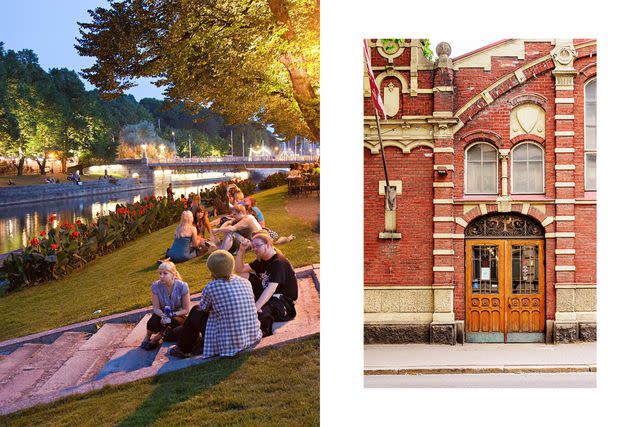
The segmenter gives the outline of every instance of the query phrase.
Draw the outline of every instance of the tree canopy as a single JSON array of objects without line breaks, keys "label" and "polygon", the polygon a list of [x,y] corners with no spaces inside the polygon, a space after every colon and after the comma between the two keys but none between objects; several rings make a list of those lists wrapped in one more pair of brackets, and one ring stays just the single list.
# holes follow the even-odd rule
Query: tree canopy
[{"label": "tree canopy", "polygon": [[319,0],[134,0],[112,1],[109,9],[100,7],[89,12],[93,22],[80,24],[81,34],[76,47],[80,55],[95,57],[96,63],[81,74],[108,96],[118,95],[133,86],[136,78],[153,77],[157,86],[166,86],[165,93],[172,102],[181,102],[194,112],[206,107],[223,115],[228,122],[238,124],[254,121],[273,126],[277,133],[290,138],[297,134],[319,142]]}]

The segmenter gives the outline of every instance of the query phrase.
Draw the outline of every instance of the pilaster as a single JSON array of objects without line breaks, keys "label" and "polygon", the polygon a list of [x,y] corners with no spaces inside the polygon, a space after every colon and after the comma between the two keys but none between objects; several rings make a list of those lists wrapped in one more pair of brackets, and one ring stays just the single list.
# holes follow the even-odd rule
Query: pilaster
[{"label": "pilaster", "polygon": [[574,219],[565,221],[557,222],[556,227],[557,234],[556,241],[556,246],[560,253],[556,255],[555,279],[557,284],[568,283],[573,283],[575,279],[575,203],[576,196],[575,187],[575,104],[574,81],[577,73],[573,66],[574,60],[577,56],[571,40],[557,40],[556,45],[551,54],[555,67],[552,73],[555,78],[555,130],[554,134],[555,176],[555,182],[564,184],[555,188],[556,215]]}]

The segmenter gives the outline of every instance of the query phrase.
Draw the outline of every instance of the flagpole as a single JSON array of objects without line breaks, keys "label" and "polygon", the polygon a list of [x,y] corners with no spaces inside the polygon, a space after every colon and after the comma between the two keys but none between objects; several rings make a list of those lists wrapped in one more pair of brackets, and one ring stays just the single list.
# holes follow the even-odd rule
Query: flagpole
[{"label": "flagpole", "polygon": [[384,148],[381,135],[381,131],[380,127],[379,116],[376,108],[374,108],[375,116],[376,120],[377,130],[381,151],[386,186],[385,189],[385,194],[389,193],[388,192],[389,184],[388,174],[386,165],[386,161],[384,152]]}]

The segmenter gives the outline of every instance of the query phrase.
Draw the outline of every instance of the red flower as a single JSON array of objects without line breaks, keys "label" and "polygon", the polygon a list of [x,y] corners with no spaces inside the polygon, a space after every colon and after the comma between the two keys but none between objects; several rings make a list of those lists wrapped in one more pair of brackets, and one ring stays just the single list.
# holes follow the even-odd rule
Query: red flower
[{"label": "red flower", "polygon": [[144,201],[148,201],[148,197],[146,195],[143,199]]},{"label": "red flower", "polygon": [[70,238],[73,239],[77,238],[79,236],[79,232],[77,231],[75,231],[71,233]]},{"label": "red flower", "polygon": [[153,208],[156,206],[152,203],[149,203],[149,205],[152,209]]},{"label": "red flower", "polygon": [[39,240],[35,237],[31,239],[30,244],[32,246],[39,246],[40,244],[40,240]]},{"label": "red flower", "polygon": [[187,209],[187,205],[186,202],[183,206],[185,210]]},{"label": "red flower", "polygon": [[135,209],[134,211],[131,211],[131,217],[134,218],[136,214],[136,213]]},{"label": "red flower", "polygon": [[144,214],[144,210],[141,209],[138,211],[139,215],[143,215]]},{"label": "red flower", "polygon": [[44,230],[42,230],[39,234],[41,235],[39,236],[44,236],[46,235],[46,231]]},{"label": "red flower", "polygon": [[56,216],[54,213],[52,216],[51,214],[48,218],[48,222],[52,222],[55,221],[56,217]]},{"label": "red flower", "polygon": [[58,244],[51,244],[51,249],[56,250],[60,247],[59,246]]},{"label": "red flower", "polygon": [[71,231],[75,231],[75,226],[73,224],[69,224],[69,230]]},{"label": "red flower", "polygon": [[76,225],[81,225],[82,223],[83,222],[79,219],[75,221]]}]

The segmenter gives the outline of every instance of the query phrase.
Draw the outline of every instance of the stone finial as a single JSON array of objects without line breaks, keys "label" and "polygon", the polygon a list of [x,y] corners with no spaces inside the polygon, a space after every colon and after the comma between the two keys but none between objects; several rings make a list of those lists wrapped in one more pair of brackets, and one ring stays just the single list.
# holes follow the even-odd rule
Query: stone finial
[{"label": "stone finial", "polygon": [[436,52],[439,57],[444,56],[442,55],[450,56],[451,52],[451,46],[446,42],[442,42],[438,44],[436,48]]},{"label": "stone finial", "polygon": [[451,51],[451,46],[446,42],[440,42],[436,47],[436,52],[438,56],[437,65],[438,68],[452,68],[453,64],[450,57]]}]

